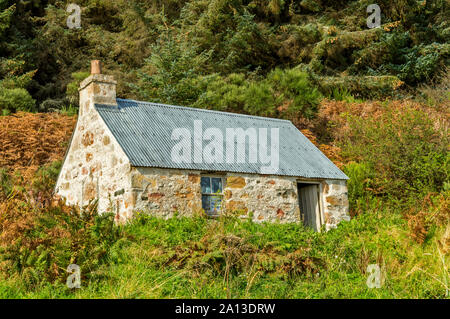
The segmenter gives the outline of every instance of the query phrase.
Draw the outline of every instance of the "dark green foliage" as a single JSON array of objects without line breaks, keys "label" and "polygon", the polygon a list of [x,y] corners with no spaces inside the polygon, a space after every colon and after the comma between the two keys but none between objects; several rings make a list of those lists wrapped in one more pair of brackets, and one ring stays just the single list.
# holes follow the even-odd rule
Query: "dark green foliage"
[{"label": "dark green foliage", "polygon": [[256,77],[252,76],[246,77],[242,74],[232,74],[226,77],[215,74],[215,75],[200,77],[191,82],[191,86],[199,92],[197,100],[191,105],[195,107],[204,108],[256,115],[276,117],[294,117],[298,116],[311,117],[316,111],[321,98],[321,94],[312,84],[307,74],[300,70],[296,69],[284,70],[276,69],[263,77]]},{"label": "dark green foliage", "polygon": [[382,75],[393,74],[399,77],[403,81],[411,85],[415,85],[432,80],[439,70],[449,63],[450,55],[450,45],[447,43],[439,43],[435,42],[430,44],[414,44],[413,40],[409,31],[400,30],[390,33],[384,33],[379,42],[374,44],[358,53],[360,59],[357,65],[352,66],[352,70],[360,69],[359,74],[362,71],[367,72],[372,75]]},{"label": "dark green foliage", "polygon": [[350,94],[357,98],[370,99],[382,99],[386,96],[394,95],[398,87],[402,85],[402,82],[395,76],[347,76],[343,77],[318,77],[314,78],[314,82],[323,94],[338,100],[345,100],[345,96]]},{"label": "dark green foliage", "polygon": [[269,43],[269,30],[261,24],[257,24],[256,17],[252,13],[252,7],[241,0],[226,1],[220,0],[207,1],[203,0],[192,0],[183,8],[180,21],[183,27],[182,31],[190,33],[190,40],[203,51],[213,50],[210,65],[215,71],[227,73],[250,70],[260,67],[266,69],[275,65],[273,48]]},{"label": "dark green foliage", "polygon": [[191,104],[200,93],[197,88],[193,87],[191,81],[201,74],[209,57],[211,52],[199,52],[198,48],[188,42],[188,40],[183,35],[175,35],[168,30],[162,30],[162,34],[155,45],[151,46],[152,54],[146,61],[146,67],[155,73],[151,75],[140,71],[141,82],[137,85],[130,82],[130,86],[135,89],[139,95],[148,100],[153,100],[157,102],[163,102],[171,104]]},{"label": "dark green foliage", "polygon": [[[411,194],[426,194],[430,192],[439,192],[443,190],[444,183],[448,181],[450,172],[448,147],[449,143],[447,127],[436,124],[432,117],[419,110],[406,105],[403,109],[396,109],[388,105],[380,117],[370,118],[350,117],[349,121],[350,129],[343,144],[344,155],[351,158],[357,158],[366,163],[359,167],[349,167],[353,169],[365,169],[359,172],[350,170],[353,175],[361,175],[365,178],[372,178],[371,170],[375,171],[375,178],[372,191],[376,194],[391,196],[400,199],[405,199]],[[362,178],[357,176],[356,180]]]},{"label": "dark green foliage", "polygon": [[25,59],[29,52],[24,52],[28,47],[22,43],[21,33],[17,28],[18,22],[16,18],[17,14],[21,11],[13,1],[1,0],[0,3],[0,114],[7,114],[18,110],[25,111],[31,111],[35,110],[35,101],[26,89],[28,87],[35,72],[30,70],[30,68],[26,63]]},{"label": "dark green foliage", "polygon": [[8,2],[10,1],[2,0],[0,2],[0,37],[4,35],[5,32],[10,26],[11,19],[15,10],[15,5],[12,5],[8,7]]},{"label": "dark green foliage", "polygon": [[31,96],[26,89],[20,88],[16,88],[12,89],[2,88],[0,85],[0,110],[2,111],[4,110],[12,112],[17,111],[31,111],[34,109],[35,101]]},{"label": "dark green foliage", "polygon": [[248,79],[242,74],[232,74],[224,78],[218,75],[209,76],[202,79],[201,83],[204,87],[203,91],[193,106],[218,110],[236,112],[238,113],[257,114],[265,116],[274,116],[277,101],[269,84],[265,80],[260,81]]},{"label": "dark green foliage", "polygon": [[371,195],[373,180],[375,176],[375,172],[373,168],[369,164],[365,163],[361,163],[351,162],[344,167],[343,171],[349,178],[347,185],[348,189],[349,199],[349,204],[353,211],[360,211],[362,207],[366,208],[366,206],[371,200],[372,195]]},{"label": "dark green foliage", "polygon": [[89,76],[89,72],[85,72],[81,71],[80,72],[76,72],[72,73],[72,82],[68,83],[67,86],[66,90],[66,94],[71,104],[76,105],[78,105],[79,96],[78,95],[78,91],[81,81],[85,79],[85,78]]},{"label": "dark green foliage", "polygon": [[287,115],[294,116],[300,113],[307,118],[311,117],[315,114],[318,105],[322,96],[320,93],[314,86],[310,80],[308,74],[298,69],[284,70],[276,69],[268,75],[268,81],[271,87],[273,87],[277,93],[275,94],[281,99],[287,100],[290,102],[287,106]]},{"label": "dark green foliage", "polygon": [[158,73],[151,76],[140,74],[141,81],[139,86],[134,86],[136,92],[148,100],[175,104],[184,102],[193,107],[264,116],[279,117],[292,117],[299,116],[310,117],[315,114],[322,95],[313,85],[309,78],[308,74],[298,69],[290,69],[286,70],[276,69],[265,76],[258,76],[254,73],[246,76],[242,73],[233,73],[227,76],[222,76],[218,74],[204,75],[195,75],[196,64],[190,61],[204,62],[203,55],[187,58],[190,54],[187,49],[180,58],[167,60],[159,55],[152,56],[151,65],[159,64]]},{"label": "dark green foliage", "polygon": [[[308,68],[319,77],[327,76],[337,81],[354,82],[350,87],[342,87],[358,98],[377,98],[397,94],[397,89],[374,85],[365,86],[366,76],[393,76],[414,87],[421,83],[433,81],[440,70],[449,63],[449,9],[447,1],[439,0],[422,2],[409,0],[395,1],[379,1],[382,13],[382,28],[369,30],[366,25],[368,1],[345,1],[239,0],[129,1],[84,0],[77,3],[82,7],[81,29],[68,29],[66,23],[68,1],[44,1],[18,2],[1,0],[0,7],[0,107],[7,112],[19,110],[37,110],[44,111],[66,108],[77,103],[76,86],[80,79],[71,77],[87,74],[90,59],[102,59],[106,72],[114,75],[119,82],[118,95],[123,98],[135,98],[187,105],[198,105],[198,97],[204,93],[206,76],[220,76],[226,78],[234,73],[247,79],[251,74],[264,77],[276,69]],[[261,99],[241,101],[253,95],[241,95],[239,105],[261,103],[262,114],[277,114],[273,109],[269,111],[264,104],[273,102],[266,87],[251,87]],[[291,108],[298,110],[307,108],[295,101]],[[28,81],[18,81],[22,75],[28,75]],[[11,72],[11,65],[22,65]],[[321,92],[328,96],[332,93],[326,89]],[[244,112],[258,112],[247,107]],[[354,85],[360,79],[363,85]]]}]

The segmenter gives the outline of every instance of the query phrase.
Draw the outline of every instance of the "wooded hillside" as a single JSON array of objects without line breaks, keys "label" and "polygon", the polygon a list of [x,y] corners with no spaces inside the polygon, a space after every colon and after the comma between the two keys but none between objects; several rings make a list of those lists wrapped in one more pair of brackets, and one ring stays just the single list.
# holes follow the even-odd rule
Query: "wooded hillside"
[{"label": "wooded hillside", "polygon": [[77,105],[77,88],[79,81],[85,77],[91,58],[104,61],[105,72],[113,74],[119,82],[118,96],[201,107],[280,117],[314,116],[321,95],[338,98],[348,93],[358,98],[382,98],[393,95],[398,97],[416,95],[415,89],[421,84],[434,82],[449,63],[450,44],[449,5],[445,0],[423,1],[404,0],[398,1],[377,0],[381,10],[381,28],[369,29],[367,25],[367,7],[370,1],[219,0],[159,0],[135,1],[80,0],[75,2],[82,8],[80,29],[69,29],[66,22],[70,14],[65,10],[72,1],[22,1],[0,0],[0,108],[6,112],[18,110],[35,110],[44,111]]}]

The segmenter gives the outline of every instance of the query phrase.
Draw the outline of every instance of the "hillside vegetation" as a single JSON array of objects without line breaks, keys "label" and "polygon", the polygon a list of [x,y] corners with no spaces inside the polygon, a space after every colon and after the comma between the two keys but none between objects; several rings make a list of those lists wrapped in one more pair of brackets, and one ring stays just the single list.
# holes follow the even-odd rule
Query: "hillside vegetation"
[{"label": "hillside vegetation", "polygon": [[[449,62],[450,14],[448,1],[377,1],[381,9],[381,28],[368,29],[366,8],[373,1],[207,0],[116,1],[96,0],[77,0],[82,9],[80,29],[68,29],[66,23],[68,1],[0,1],[0,298],[180,298],[449,298],[450,211],[449,122],[450,91]],[[76,120],[79,82],[88,75],[90,59],[102,59],[105,73],[116,76],[119,97],[289,119],[348,175],[349,200],[352,219],[327,232],[315,233],[299,224],[260,224],[231,215],[214,220],[201,216],[163,220],[140,213],[127,225],[115,226],[112,215],[97,216],[95,201],[82,209],[67,206],[51,194]],[[66,288],[67,266],[73,263],[81,266],[82,289]],[[368,266],[377,263],[382,271],[382,288],[368,288]]]},{"label": "hillside vegetation", "polygon": [[367,7],[371,1],[251,0],[192,0],[134,1],[82,0],[75,2],[82,7],[80,29],[68,29],[66,8],[71,1],[42,0],[26,1],[0,0],[0,108],[6,112],[18,110],[52,110],[77,105],[77,83],[87,75],[90,59],[102,59],[106,73],[114,74],[119,83],[117,96],[262,115],[297,117],[312,116],[316,110],[321,95],[336,97],[347,91],[357,98],[382,98],[388,96],[410,96],[422,83],[433,83],[449,63],[450,11],[448,0],[425,1],[405,0],[397,1],[377,0],[381,10],[381,28],[367,28]]}]

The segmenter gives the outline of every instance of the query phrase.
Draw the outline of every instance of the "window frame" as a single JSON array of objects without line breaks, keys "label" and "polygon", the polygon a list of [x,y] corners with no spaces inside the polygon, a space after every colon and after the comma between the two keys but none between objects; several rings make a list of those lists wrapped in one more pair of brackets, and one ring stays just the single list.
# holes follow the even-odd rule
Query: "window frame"
[{"label": "window frame", "polygon": [[[211,218],[215,218],[219,217],[223,207],[224,193],[226,177],[222,175],[212,174],[202,174],[200,177],[200,189],[202,201],[202,208],[205,212],[206,215]],[[201,185],[202,179],[203,178],[209,178],[210,180],[210,191],[212,192],[213,189],[212,184],[212,178],[217,178],[221,179],[222,188],[220,194],[214,193],[204,193]],[[211,198],[213,196],[218,196],[221,198],[220,201],[220,207],[219,209],[214,211],[210,210],[206,211],[203,206],[203,196],[207,196]]]}]

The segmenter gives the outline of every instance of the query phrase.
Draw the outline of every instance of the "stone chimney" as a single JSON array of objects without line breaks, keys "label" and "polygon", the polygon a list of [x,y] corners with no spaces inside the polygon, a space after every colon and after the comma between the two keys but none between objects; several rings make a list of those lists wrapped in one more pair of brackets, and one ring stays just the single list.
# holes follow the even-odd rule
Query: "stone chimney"
[{"label": "stone chimney", "polygon": [[88,113],[94,103],[100,104],[117,105],[116,98],[116,85],[117,83],[112,76],[102,74],[101,62],[98,60],[91,60],[91,72],[90,76],[83,80],[80,84],[79,92],[80,94],[80,116],[84,113]]}]

